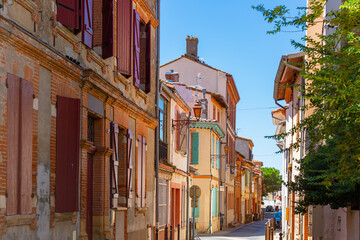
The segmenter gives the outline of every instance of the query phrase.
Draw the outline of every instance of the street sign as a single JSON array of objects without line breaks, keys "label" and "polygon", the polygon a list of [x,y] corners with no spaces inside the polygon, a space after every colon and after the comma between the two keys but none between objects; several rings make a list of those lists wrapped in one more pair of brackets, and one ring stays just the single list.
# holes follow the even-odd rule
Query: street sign
[{"label": "street sign", "polygon": [[193,198],[194,198],[194,190],[195,192],[195,197],[198,198],[199,198],[201,194],[201,191],[199,187],[200,186],[194,185],[190,188],[190,197]]},{"label": "street sign", "polygon": [[198,206],[198,199],[195,200],[195,202],[193,198],[191,201],[191,207],[193,207],[197,208]]}]

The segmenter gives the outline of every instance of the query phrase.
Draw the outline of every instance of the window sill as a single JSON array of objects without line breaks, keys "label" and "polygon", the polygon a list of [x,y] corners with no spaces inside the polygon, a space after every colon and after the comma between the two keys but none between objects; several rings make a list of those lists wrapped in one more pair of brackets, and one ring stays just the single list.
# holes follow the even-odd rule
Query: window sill
[{"label": "window sill", "polygon": [[55,213],[55,222],[70,221],[72,221],[73,224],[76,224],[77,216],[77,212],[68,212],[66,213]]},{"label": "window sill", "polygon": [[148,103],[148,97],[146,93],[142,90],[140,88],[136,88],[136,96],[139,97],[143,98],[146,104]]},{"label": "window sill", "polygon": [[31,214],[27,215],[19,215],[5,216],[5,222],[6,226],[15,226],[30,225],[34,223],[35,219],[35,214]]}]

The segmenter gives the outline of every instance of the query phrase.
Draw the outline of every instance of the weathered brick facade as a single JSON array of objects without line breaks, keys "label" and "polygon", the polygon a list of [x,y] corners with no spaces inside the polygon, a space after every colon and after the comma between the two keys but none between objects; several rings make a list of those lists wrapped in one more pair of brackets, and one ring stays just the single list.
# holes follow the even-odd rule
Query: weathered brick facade
[{"label": "weathered brick facade", "polygon": [[[148,94],[134,86],[132,76],[125,76],[117,72],[117,56],[115,50],[113,56],[106,59],[102,58],[101,46],[103,41],[102,30],[102,1],[93,0],[92,22],[93,26],[93,49],[82,44],[82,30],[74,30],[61,24],[57,19],[58,4],[54,0],[46,1],[20,0],[22,1],[5,1],[0,11],[0,239],[146,239],[153,237],[155,228],[154,215],[154,142],[157,123],[155,116],[156,62],[156,28],[158,24],[155,14],[156,0],[136,0],[132,2],[133,9],[137,10],[145,23],[151,21],[151,90]],[[31,176],[32,180],[31,199],[31,214],[11,215],[7,214],[8,198],[8,158],[9,150],[12,146],[8,146],[8,113],[13,110],[8,108],[8,88],[9,74],[25,80],[33,85],[32,143],[25,143],[32,147]],[[57,166],[59,146],[57,144],[57,96],[80,100],[80,135],[77,182],[71,184],[78,184],[78,210],[71,212],[56,212],[56,192]],[[123,133],[132,132],[134,144],[130,156],[124,139],[129,135],[123,135],[121,144],[123,153],[131,157],[133,168],[131,186],[124,186],[132,189],[126,202],[115,207],[111,204],[112,198],[111,186],[112,156],[114,149],[111,145],[111,122],[117,122]],[[139,209],[136,204],[137,199],[136,190],[138,147],[136,141],[140,135],[146,138],[146,207]],[[116,1],[112,1],[114,14],[113,19],[113,48],[116,49],[117,16]],[[127,164],[120,162],[118,179],[128,178]],[[94,139],[89,141],[89,115],[94,119],[93,130]],[[126,156],[120,161],[127,161]]]}]

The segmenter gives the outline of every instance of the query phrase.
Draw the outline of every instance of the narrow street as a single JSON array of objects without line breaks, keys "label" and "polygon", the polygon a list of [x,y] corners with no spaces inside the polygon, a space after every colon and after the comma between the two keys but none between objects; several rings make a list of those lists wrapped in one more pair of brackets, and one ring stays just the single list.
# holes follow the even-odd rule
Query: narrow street
[{"label": "narrow street", "polygon": [[220,233],[216,233],[211,235],[201,235],[200,238],[202,240],[255,240],[264,240],[265,238],[265,222],[267,221],[258,221],[260,222],[255,222],[233,229],[226,231],[221,231]]},{"label": "narrow street", "polygon": [[274,213],[265,213],[265,220],[263,221],[255,222],[244,225],[242,225],[236,228],[232,228],[212,234],[201,234],[200,237],[201,240],[264,240],[265,238],[265,225],[266,221],[272,217]]}]

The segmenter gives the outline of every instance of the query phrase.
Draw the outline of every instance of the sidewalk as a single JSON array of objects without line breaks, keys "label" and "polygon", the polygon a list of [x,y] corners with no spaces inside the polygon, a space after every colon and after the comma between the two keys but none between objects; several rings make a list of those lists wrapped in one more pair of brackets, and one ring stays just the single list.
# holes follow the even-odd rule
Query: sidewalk
[{"label": "sidewalk", "polygon": [[[247,225],[247,224],[243,224],[239,223],[237,224],[233,227],[229,227],[226,229],[215,232],[210,234],[211,233],[203,233],[199,234],[199,237],[204,237],[218,235],[225,235],[230,233],[234,231]],[[249,224],[251,223],[247,223]]]}]

